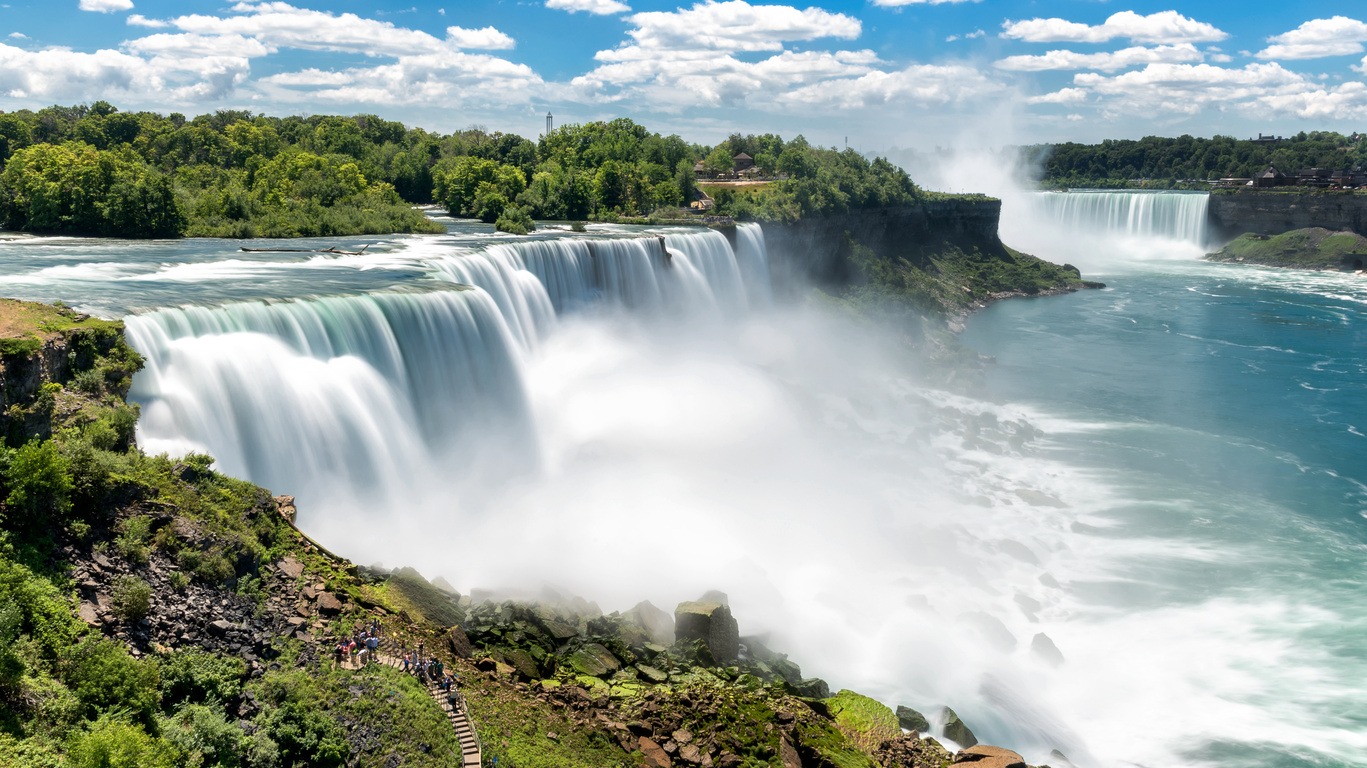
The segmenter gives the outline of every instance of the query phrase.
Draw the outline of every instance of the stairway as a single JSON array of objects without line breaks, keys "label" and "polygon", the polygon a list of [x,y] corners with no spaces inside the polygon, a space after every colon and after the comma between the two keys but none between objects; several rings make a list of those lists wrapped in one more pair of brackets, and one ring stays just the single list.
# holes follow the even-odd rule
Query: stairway
[{"label": "stairway", "polygon": [[[472,719],[462,697],[458,706],[453,707],[444,692],[437,685],[429,683],[425,685],[429,694],[439,705],[452,725],[460,744],[462,756],[461,768],[480,768],[482,764],[482,747]],[[381,641],[381,647],[375,658],[378,662],[392,668],[402,670],[402,655],[405,651],[392,640],[386,638]]]}]

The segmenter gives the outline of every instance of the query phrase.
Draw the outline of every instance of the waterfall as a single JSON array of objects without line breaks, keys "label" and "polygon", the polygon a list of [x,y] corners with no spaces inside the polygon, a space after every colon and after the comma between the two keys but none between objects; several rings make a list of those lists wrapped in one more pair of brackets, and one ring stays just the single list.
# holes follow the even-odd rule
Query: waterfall
[{"label": "waterfall", "polygon": [[1208,227],[1207,208],[1210,196],[1203,193],[1119,191],[1071,191],[1042,193],[1034,196],[1037,214],[1074,231],[1114,234],[1133,237],[1174,240],[1202,247],[1206,246]]},{"label": "waterfall", "polygon": [[[431,279],[359,295],[312,297],[169,308],[127,318],[127,337],[148,363],[135,380],[132,398],[143,406],[138,441],[152,452],[203,451],[215,456],[222,471],[300,496],[312,509],[355,508],[358,502],[392,507],[440,500],[452,507],[463,486],[486,485],[537,469],[539,458],[534,417],[528,402],[525,362],[555,330],[559,316],[599,304],[648,315],[731,314],[747,307],[747,292],[768,291],[767,276],[750,267],[743,278],[738,255],[718,231],[681,231],[634,237],[559,237],[488,243],[476,249],[427,241],[411,254]],[[765,262],[762,236],[746,227],[745,263]]]}]

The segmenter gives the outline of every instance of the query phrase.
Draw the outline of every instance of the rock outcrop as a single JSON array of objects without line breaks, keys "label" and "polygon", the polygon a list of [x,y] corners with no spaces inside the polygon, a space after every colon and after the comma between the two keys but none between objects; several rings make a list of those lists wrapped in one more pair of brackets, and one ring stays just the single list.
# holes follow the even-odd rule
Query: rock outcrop
[{"label": "rock outcrop", "polygon": [[720,664],[734,662],[739,656],[739,637],[737,621],[732,617],[729,607],[718,601],[695,601],[682,603],[676,608],[674,620],[676,641],[696,640],[704,643],[714,659]]},{"label": "rock outcrop", "polygon": [[1367,236],[1367,196],[1347,191],[1264,191],[1249,189],[1233,191],[1217,191],[1211,195],[1208,210],[1210,221],[1216,235],[1228,239],[1244,233],[1275,235],[1295,230],[1316,227],[1337,231],[1348,230]]}]

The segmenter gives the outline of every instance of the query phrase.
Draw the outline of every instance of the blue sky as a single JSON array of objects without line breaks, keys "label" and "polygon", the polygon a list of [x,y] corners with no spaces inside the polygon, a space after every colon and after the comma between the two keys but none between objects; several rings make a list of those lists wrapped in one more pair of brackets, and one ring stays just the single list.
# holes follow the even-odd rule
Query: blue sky
[{"label": "blue sky", "polygon": [[390,2],[351,0],[0,0],[0,110],[108,100],[123,108],[194,114],[238,107],[271,114],[372,113],[445,132],[474,125],[536,137],[549,110],[559,123],[629,116],[656,130],[711,144],[733,131],[806,135],[816,143],[869,149],[1140,137],[1144,135],[1293,133],[1303,130],[1367,131],[1367,5],[1360,0],[1309,0],[1301,2],[1186,0],[830,0],[790,3],[759,0],[413,0]]}]

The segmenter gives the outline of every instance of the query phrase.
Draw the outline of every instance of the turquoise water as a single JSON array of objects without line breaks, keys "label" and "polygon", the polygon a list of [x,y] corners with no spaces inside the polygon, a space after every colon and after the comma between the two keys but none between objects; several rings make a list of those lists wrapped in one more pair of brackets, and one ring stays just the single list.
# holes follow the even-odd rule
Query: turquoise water
[{"label": "turquoise water", "polygon": [[[1040,447],[1048,456],[1093,478],[1106,496],[1090,507],[1080,530],[1099,547],[1147,540],[1160,546],[1110,561],[1099,576],[1073,583],[1064,626],[1075,628],[1115,623],[1122,610],[1137,639],[1112,642],[1113,669],[1092,661],[1117,697],[1167,695],[1162,717],[1135,713],[1134,727],[1148,738],[1170,738],[1169,751],[1143,764],[1251,766],[1367,766],[1367,451],[1367,416],[1362,407],[1367,350],[1367,277],[1202,263],[1188,242],[1117,243],[1125,238],[1091,231],[1093,248],[1076,260],[1110,287],[1057,298],[998,303],[971,319],[962,341],[994,360],[985,371],[987,398],[1032,409],[1054,423]],[[1130,754],[1154,754],[1136,745]]]}]

